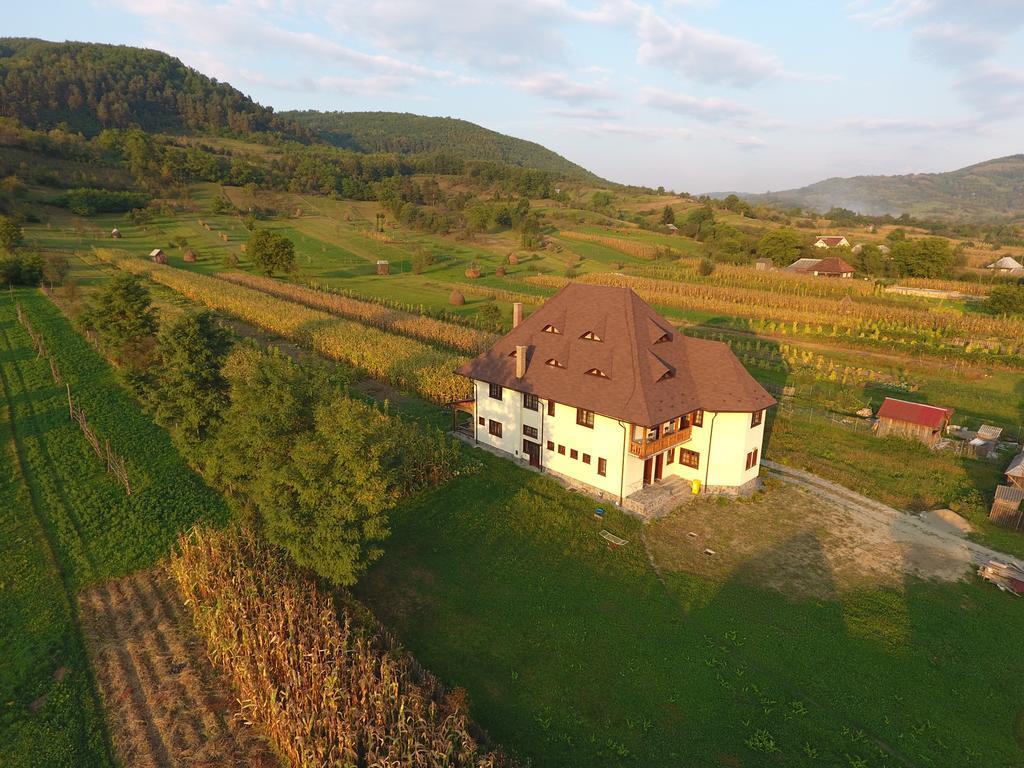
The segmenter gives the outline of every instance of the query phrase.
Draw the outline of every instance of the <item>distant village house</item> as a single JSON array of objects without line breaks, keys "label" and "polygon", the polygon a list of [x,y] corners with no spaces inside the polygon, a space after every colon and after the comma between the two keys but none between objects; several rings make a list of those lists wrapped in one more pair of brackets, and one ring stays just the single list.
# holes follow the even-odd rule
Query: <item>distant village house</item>
[{"label": "distant village house", "polygon": [[163,264],[167,264],[167,257],[164,251],[160,248],[156,248],[151,251],[149,255],[151,259],[154,263]]},{"label": "distant village house", "polygon": [[1024,265],[1020,264],[1017,260],[1009,256],[1006,256],[989,265],[985,268],[1001,274],[1011,274],[1020,273],[1024,274]]},{"label": "distant village house", "polygon": [[456,404],[455,418],[470,416],[455,429],[475,441],[552,474],[591,494],[614,499],[636,512],[648,487],[670,485],[690,494],[694,480],[702,492],[744,493],[757,488],[766,409],[776,404],[774,398],[752,378],[726,344],[685,336],[628,288],[571,283],[520,323],[521,305],[514,306],[513,330],[486,352],[457,369],[473,382],[474,397]]},{"label": "distant village house", "polygon": [[828,257],[823,259],[807,258],[799,259],[787,267],[786,271],[817,276],[842,278],[849,279],[853,277],[854,271],[853,267],[844,260],[838,257]]},{"label": "distant village house", "polygon": [[953,415],[953,409],[886,397],[876,416],[875,434],[880,437],[893,435],[920,441],[930,447],[934,447],[943,434]]}]

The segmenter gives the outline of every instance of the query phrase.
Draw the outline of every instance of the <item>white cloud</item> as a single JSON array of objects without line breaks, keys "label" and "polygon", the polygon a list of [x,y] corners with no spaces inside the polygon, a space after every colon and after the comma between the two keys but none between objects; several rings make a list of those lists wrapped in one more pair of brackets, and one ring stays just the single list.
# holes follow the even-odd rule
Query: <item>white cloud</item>
[{"label": "white cloud", "polygon": [[543,73],[524,78],[514,79],[508,82],[516,89],[548,99],[575,105],[610,98],[615,94],[602,85],[574,81],[562,74],[556,73]]},{"label": "white cloud", "polygon": [[638,52],[638,61],[643,64],[662,66],[699,81],[709,83],[723,83],[747,88],[759,81],[785,74],[782,64],[778,57],[752,42],[680,23],[672,23],[656,13],[649,5],[640,8],[637,32],[641,42]]},{"label": "white cloud", "polygon": [[741,149],[748,150],[757,150],[767,147],[767,142],[763,139],[759,137],[751,135],[735,139],[734,143]]},{"label": "white cloud", "polygon": [[560,107],[562,108],[549,108],[544,110],[545,114],[557,117],[586,120],[604,120],[617,119],[621,117],[621,113],[613,110],[594,108]]},{"label": "white cloud", "polygon": [[738,121],[751,117],[755,111],[747,106],[738,102],[725,99],[711,97],[702,99],[653,87],[645,87],[641,93],[641,102],[648,106],[709,122]]},{"label": "white cloud", "polygon": [[994,120],[1001,119],[1019,119],[1024,116],[1024,72],[987,65],[975,68],[964,77],[956,82],[953,87],[967,103],[971,104],[982,117]]}]

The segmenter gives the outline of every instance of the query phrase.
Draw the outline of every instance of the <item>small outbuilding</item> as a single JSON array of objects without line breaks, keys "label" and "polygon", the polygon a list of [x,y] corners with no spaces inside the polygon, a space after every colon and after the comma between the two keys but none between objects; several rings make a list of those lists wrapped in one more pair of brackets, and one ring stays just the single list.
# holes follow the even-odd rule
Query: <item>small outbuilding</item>
[{"label": "small outbuilding", "polygon": [[151,259],[154,263],[163,264],[167,264],[167,257],[164,251],[160,248],[156,248],[151,251],[149,255]]},{"label": "small outbuilding", "polygon": [[774,264],[772,260],[767,258],[758,258],[755,263],[755,269],[759,271],[770,271],[774,269]]},{"label": "small outbuilding", "polygon": [[390,271],[390,266],[388,260],[377,260],[376,265],[376,274],[381,275],[388,275]]},{"label": "small outbuilding", "polygon": [[1005,485],[1001,485],[997,487],[989,518],[997,524],[1019,530],[1024,526],[1024,513],[1021,508],[1024,497],[1024,489]]},{"label": "small outbuilding", "polygon": [[1009,485],[1024,490],[1024,451],[1012,459],[1005,473]]},{"label": "small outbuilding", "polygon": [[111,230],[110,237],[114,239],[121,239],[122,235],[119,229],[115,227]]},{"label": "small outbuilding", "polygon": [[954,413],[954,409],[913,402],[887,397],[878,411],[874,428],[875,434],[880,437],[891,435],[917,440],[932,448],[942,436]]}]

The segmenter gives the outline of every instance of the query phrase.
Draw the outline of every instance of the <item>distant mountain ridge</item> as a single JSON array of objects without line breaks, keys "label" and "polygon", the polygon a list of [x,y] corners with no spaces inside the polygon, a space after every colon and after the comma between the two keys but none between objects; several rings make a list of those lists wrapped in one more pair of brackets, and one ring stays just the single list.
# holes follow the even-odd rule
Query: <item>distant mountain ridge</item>
[{"label": "distant mountain ridge", "polygon": [[0,38],[0,117],[14,118],[32,129],[48,130],[65,123],[71,130],[92,137],[104,129],[138,127],[151,132],[237,134],[271,133],[306,143],[325,143],[362,153],[443,153],[460,159],[494,162],[535,169],[593,183],[604,182],[598,176],[537,143],[508,136],[464,120],[386,112],[328,112],[300,111],[279,113],[260,104],[227,83],[210,78],[163,52],[138,47],[79,42],[52,42],[35,38]]},{"label": "distant mountain ridge", "polygon": [[979,163],[950,172],[884,176],[859,176],[847,178],[830,178],[801,188],[762,194],[740,194],[747,202],[792,206],[823,212],[833,207],[841,207],[869,215],[900,214],[907,213],[919,218],[952,220],[975,219],[1003,219],[1024,216],[1024,154],[1016,154]]},{"label": "distant mountain ridge", "polygon": [[497,162],[558,173],[565,176],[593,182],[604,182],[597,175],[539,144],[499,133],[468,121],[456,118],[423,116],[409,113],[385,112],[322,112],[309,110],[282,112],[280,116],[296,122],[323,140],[336,146],[362,152],[391,152],[400,154],[440,152],[464,159]]}]

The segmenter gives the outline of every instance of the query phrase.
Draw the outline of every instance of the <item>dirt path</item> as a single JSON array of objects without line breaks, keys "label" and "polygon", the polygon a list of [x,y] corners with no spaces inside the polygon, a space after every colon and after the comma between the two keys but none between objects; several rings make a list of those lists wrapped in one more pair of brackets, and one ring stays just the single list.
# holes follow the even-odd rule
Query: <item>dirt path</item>
[{"label": "dirt path", "polygon": [[943,561],[951,567],[963,570],[972,565],[977,566],[992,559],[1021,563],[1019,559],[967,539],[951,526],[933,518],[925,518],[901,511],[810,473],[765,460],[761,463],[774,475],[789,483],[797,485],[854,515],[866,528],[886,540],[895,541],[905,548],[908,569],[914,571],[941,570]]},{"label": "dirt path", "polygon": [[79,602],[89,655],[99,683],[115,749],[123,766],[204,768],[212,766],[270,768],[279,764],[257,732],[233,717],[236,706],[229,684],[210,667],[202,640],[196,636],[172,584],[162,570],[151,569],[93,587],[79,595]]}]

